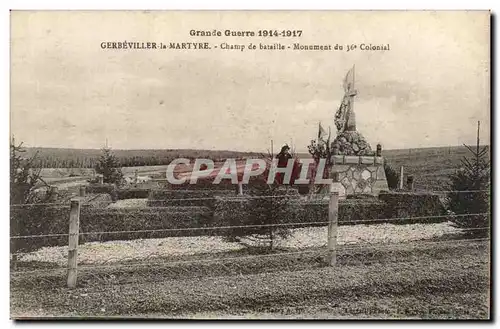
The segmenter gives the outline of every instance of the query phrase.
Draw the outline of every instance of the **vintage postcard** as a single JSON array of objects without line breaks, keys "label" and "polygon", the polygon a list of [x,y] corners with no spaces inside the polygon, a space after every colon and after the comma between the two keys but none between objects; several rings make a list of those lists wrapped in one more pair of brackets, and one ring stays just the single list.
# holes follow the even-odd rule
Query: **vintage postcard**
[{"label": "vintage postcard", "polygon": [[10,116],[10,314],[12,319],[76,318],[81,319],[474,319],[491,319],[490,236],[490,78],[490,11],[15,11],[11,11]]}]

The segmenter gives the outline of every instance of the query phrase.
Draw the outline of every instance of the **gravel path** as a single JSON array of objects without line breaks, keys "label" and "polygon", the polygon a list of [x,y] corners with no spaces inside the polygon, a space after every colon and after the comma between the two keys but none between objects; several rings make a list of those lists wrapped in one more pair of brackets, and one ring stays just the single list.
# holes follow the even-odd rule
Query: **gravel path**
[{"label": "gravel path", "polygon": [[[200,237],[175,237],[156,239],[142,239],[123,241],[91,242],[80,245],[78,259],[80,264],[96,264],[109,263],[130,260],[143,260],[147,258],[178,255],[190,255],[211,252],[217,252],[237,250],[245,247],[238,243],[232,243],[226,242],[220,237],[198,236]],[[460,232],[448,223],[439,223],[437,224],[415,224],[401,225],[387,224],[344,226],[338,227],[338,245],[367,244],[394,243],[434,238],[450,233]],[[327,233],[327,227],[310,227],[292,230],[292,235],[287,239],[279,242],[278,245],[283,247],[296,248],[320,247],[326,245]],[[64,267],[67,263],[67,247],[46,247],[34,252],[19,256],[19,261],[35,261],[52,262]]]}]

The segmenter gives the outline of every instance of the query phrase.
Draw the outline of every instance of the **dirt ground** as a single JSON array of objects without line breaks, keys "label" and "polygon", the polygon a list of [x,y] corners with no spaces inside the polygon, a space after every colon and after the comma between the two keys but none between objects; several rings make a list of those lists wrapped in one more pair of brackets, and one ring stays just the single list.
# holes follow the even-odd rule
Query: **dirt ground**
[{"label": "dirt ground", "polygon": [[[257,255],[221,260],[232,254],[203,257],[199,256],[185,257],[181,263],[165,261],[161,262],[130,263],[125,266],[116,265],[104,268],[89,268],[80,272],[78,288],[71,290],[65,287],[65,274],[19,274],[11,277],[11,314],[12,318],[41,317],[86,317],[108,318],[117,317],[146,318],[245,319],[264,318],[281,319],[300,318],[352,318],[485,319],[489,318],[489,294],[490,282],[489,243],[484,241],[455,241],[415,242],[353,250],[346,246],[338,250],[337,267],[326,266],[323,249],[311,250],[311,254],[262,256]],[[204,260],[214,256],[214,262],[199,263],[195,260]]]}]

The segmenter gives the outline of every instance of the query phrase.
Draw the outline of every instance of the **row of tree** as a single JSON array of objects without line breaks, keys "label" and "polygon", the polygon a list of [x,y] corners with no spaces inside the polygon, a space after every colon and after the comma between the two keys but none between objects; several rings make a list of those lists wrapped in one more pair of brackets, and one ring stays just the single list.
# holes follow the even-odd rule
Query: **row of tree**
[{"label": "row of tree", "polygon": [[[207,158],[216,162],[223,161],[229,158],[236,159],[242,159],[256,156],[256,153],[248,152],[208,150],[183,149],[179,150],[163,149],[152,149],[148,150],[114,150],[114,155],[120,163],[122,167],[166,165],[170,164],[172,160],[182,157],[192,160],[199,158]],[[33,165],[40,168],[94,168],[99,161],[102,150],[88,149],[72,149],[50,148],[25,148],[27,156],[37,155]]]},{"label": "row of tree", "polygon": [[97,162],[97,158],[82,158],[78,157],[75,159],[72,158],[68,159],[62,159],[51,156],[43,157],[38,159],[34,162],[34,166],[41,168],[93,168]]},{"label": "row of tree", "polygon": [[[35,167],[44,168],[94,168],[99,162],[99,156],[91,157],[79,157],[62,159],[54,156],[49,156],[45,157],[40,157],[33,163]],[[162,165],[166,165],[170,164],[174,157],[167,157],[145,156],[124,156],[120,157],[116,157],[122,167],[149,166]],[[213,161],[221,161],[224,159],[216,158]],[[194,160],[196,158],[190,157]]]}]

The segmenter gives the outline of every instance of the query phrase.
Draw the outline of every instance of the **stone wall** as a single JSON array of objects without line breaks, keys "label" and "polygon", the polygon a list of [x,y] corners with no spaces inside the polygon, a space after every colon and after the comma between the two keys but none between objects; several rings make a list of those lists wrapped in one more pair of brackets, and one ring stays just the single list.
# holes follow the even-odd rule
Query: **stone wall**
[{"label": "stone wall", "polygon": [[334,182],[331,187],[331,191],[338,191],[341,198],[345,198],[349,195],[357,195],[366,194],[378,196],[380,192],[389,190],[383,165],[384,161],[383,157],[371,156],[355,156],[333,155],[331,159],[332,165],[330,172],[330,177]]}]

